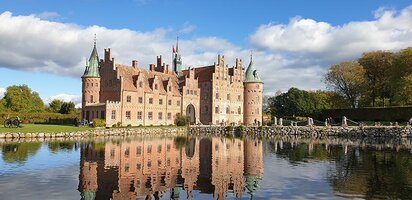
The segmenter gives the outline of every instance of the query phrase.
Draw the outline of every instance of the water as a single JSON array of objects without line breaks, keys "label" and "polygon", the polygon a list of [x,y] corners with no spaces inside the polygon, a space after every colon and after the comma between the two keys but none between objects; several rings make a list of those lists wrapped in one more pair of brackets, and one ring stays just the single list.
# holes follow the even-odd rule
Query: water
[{"label": "water", "polygon": [[410,140],[393,142],[381,141],[372,145],[361,141],[338,140],[333,138],[315,139],[283,138],[259,140],[249,139],[185,137],[166,138],[156,137],[133,137],[125,139],[103,139],[87,141],[62,141],[14,143],[10,142],[0,143],[1,150],[0,169],[0,199],[116,199],[251,199],[351,199],[355,198],[366,199],[412,199],[412,155],[410,151]]}]

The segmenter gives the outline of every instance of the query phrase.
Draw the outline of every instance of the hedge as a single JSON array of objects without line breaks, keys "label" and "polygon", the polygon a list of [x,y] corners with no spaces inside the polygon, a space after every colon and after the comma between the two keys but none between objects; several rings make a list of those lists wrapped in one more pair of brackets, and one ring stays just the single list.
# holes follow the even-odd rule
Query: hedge
[{"label": "hedge", "polygon": [[381,121],[404,122],[409,120],[412,116],[412,106],[406,106],[404,107],[378,107],[380,108],[374,107],[365,108],[349,109],[332,109],[322,110],[320,114],[313,117],[317,119],[323,120],[329,117],[336,119],[341,119],[343,115],[350,119],[356,121]]},{"label": "hedge", "polygon": [[45,113],[26,113],[6,112],[1,112],[0,115],[1,119],[3,119],[0,123],[3,124],[4,120],[8,117],[12,118],[16,118],[17,116],[21,119],[23,123],[38,123],[57,124],[73,124],[75,119],[80,117],[79,115],[74,113],[72,114],[49,113],[43,112]]}]

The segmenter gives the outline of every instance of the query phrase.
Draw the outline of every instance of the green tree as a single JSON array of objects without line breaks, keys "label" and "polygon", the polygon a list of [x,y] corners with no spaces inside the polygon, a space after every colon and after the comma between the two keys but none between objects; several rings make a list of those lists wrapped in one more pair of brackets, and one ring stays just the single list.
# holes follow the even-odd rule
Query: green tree
[{"label": "green tree", "polygon": [[396,57],[394,65],[392,66],[391,75],[391,85],[394,89],[394,97],[395,105],[404,105],[411,104],[412,100],[410,89],[410,77],[412,74],[412,47],[399,51]]},{"label": "green tree", "polygon": [[44,104],[38,93],[33,91],[26,85],[14,85],[7,88],[4,96],[5,104],[6,108],[16,112],[39,112],[44,111]]},{"label": "green tree", "polygon": [[2,150],[3,160],[8,163],[23,163],[27,161],[28,157],[33,156],[37,153],[40,148],[42,144],[43,143],[37,142],[26,142],[22,143],[15,143],[5,144],[2,146]]},{"label": "green tree", "polygon": [[61,106],[59,113],[64,114],[68,114],[72,113],[76,111],[75,106],[76,105],[72,102],[64,102]]},{"label": "green tree", "polygon": [[48,107],[47,110],[47,111],[56,113],[60,112],[62,106],[64,102],[60,100],[56,99],[54,99],[54,100],[50,102]]},{"label": "green tree", "polygon": [[358,59],[359,64],[361,64],[365,70],[365,75],[369,96],[372,101],[372,106],[376,106],[376,99],[379,98],[383,101],[383,106],[385,106],[385,98],[391,98],[392,94],[391,88],[389,83],[390,81],[390,76],[389,74],[395,59],[395,54],[391,52],[385,51],[375,51],[369,52],[363,54],[361,58]]},{"label": "green tree", "polygon": [[365,89],[365,71],[363,67],[359,63],[352,61],[346,61],[338,64],[332,65],[328,71],[325,75],[325,79],[324,79],[326,83],[328,88],[332,89],[338,94],[344,97],[353,108],[357,107],[357,104],[362,94]]}]

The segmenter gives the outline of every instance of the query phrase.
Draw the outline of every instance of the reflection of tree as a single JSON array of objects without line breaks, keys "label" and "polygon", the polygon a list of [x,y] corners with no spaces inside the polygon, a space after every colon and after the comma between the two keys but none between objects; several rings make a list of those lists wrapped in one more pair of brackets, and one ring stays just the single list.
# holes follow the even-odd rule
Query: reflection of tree
[{"label": "reflection of tree", "polygon": [[58,153],[60,151],[64,151],[71,152],[74,148],[75,146],[75,142],[73,141],[52,141],[47,144],[49,149],[52,153]]},{"label": "reflection of tree", "polygon": [[3,159],[5,162],[12,163],[23,163],[27,160],[29,156],[34,156],[40,148],[41,146],[41,142],[25,142],[23,143],[19,143],[3,144],[2,147],[2,151]]},{"label": "reflection of tree", "polygon": [[403,199],[407,198],[412,199],[412,176],[412,160],[408,154],[404,152],[392,153],[393,152],[378,151],[370,149],[357,149],[349,150],[347,155],[336,161],[336,171],[332,173],[328,176],[330,182],[335,191],[342,193],[353,195],[355,194],[363,196],[368,199],[382,198],[399,199]]}]

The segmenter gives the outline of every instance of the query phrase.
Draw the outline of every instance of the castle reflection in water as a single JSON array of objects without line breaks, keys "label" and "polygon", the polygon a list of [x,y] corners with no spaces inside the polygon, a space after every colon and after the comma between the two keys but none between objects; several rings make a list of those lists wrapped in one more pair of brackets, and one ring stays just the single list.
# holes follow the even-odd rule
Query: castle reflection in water
[{"label": "castle reflection in water", "polygon": [[245,140],[221,138],[183,138],[184,142],[170,138],[147,138],[128,141],[85,144],[81,145],[81,155],[79,185],[79,190],[83,199],[158,199],[162,198],[178,199],[182,197],[196,199],[194,189],[201,193],[212,194],[215,199],[223,199],[230,193],[237,197],[253,196],[263,175],[263,156],[262,141],[256,140]]}]

